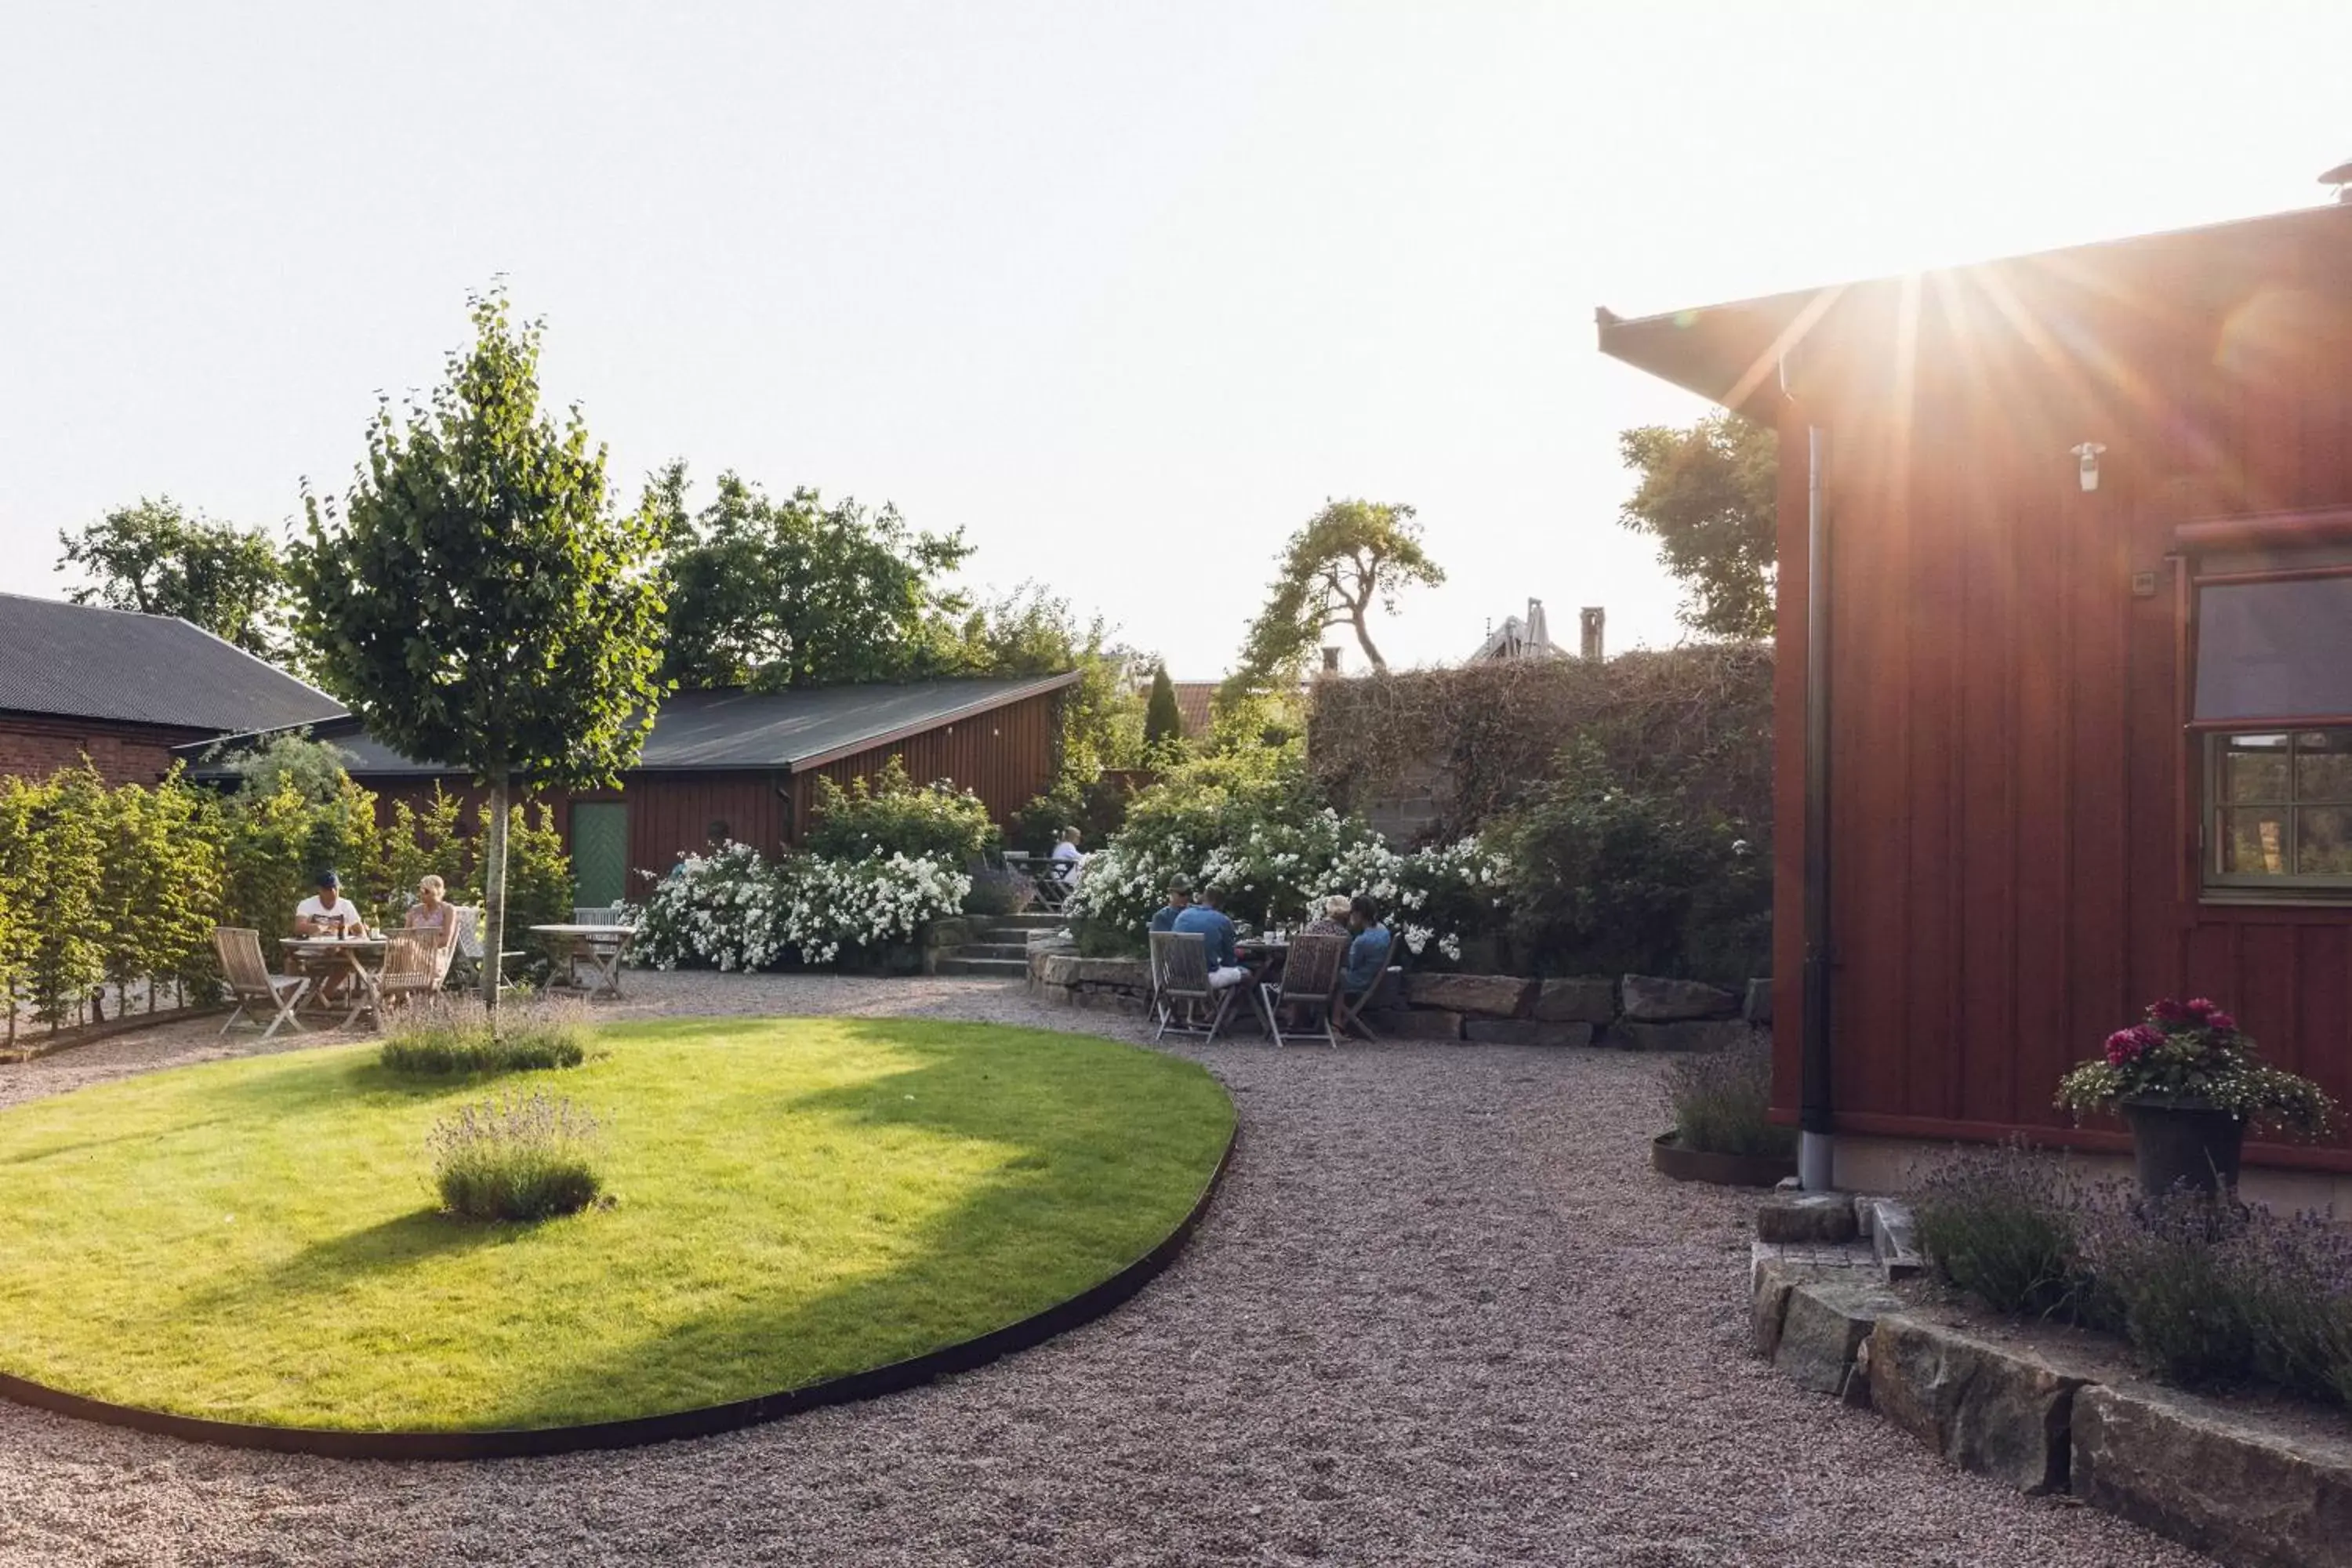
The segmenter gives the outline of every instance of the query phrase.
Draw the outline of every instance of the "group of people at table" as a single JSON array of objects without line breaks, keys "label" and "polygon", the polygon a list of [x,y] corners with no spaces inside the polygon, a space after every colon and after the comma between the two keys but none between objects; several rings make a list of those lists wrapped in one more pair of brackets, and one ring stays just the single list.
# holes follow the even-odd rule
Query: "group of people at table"
[{"label": "group of people at table", "polygon": [[[1180,876],[1170,879],[1166,904],[1150,918],[1150,931],[1202,935],[1205,945],[1209,984],[1213,991],[1255,982],[1269,960],[1246,961],[1235,923],[1222,910],[1223,890],[1212,885],[1195,891],[1188,879]],[[1361,1002],[1378,983],[1388,964],[1392,940],[1374,900],[1366,895],[1335,896],[1324,900],[1320,914],[1302,928],[1301,935],[1346,935],[1349,940],[1339,984],[1343,999],[1351,1005]]]},{"label": "group of people at table", "polygon": [[[339,872],[331,868],[318,873],[315,893],[299,902],[294,918],[294,937],[320,941],[348,941],[379,939],[383,933],[372,928],[354,902],[341,893]],[[405,915],[402,932],[433,952],[447,946],[457,940],[456,908],[446,900],[444,879],[429,873],[419,880],[415,901]],[[319,993],[323,1000],[335,1003],[346,998],[354,977],[343,970],[330,970],[321,979]]]}]

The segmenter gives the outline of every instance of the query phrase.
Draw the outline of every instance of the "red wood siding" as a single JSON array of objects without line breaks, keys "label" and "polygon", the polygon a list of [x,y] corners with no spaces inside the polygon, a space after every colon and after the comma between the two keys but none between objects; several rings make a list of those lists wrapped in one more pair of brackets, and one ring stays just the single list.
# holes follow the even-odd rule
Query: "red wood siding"
[{"label": "red wood siding", "polygon": [[815,779],[820,773],[845,788],[852,779],[877,774],[894,755],[900,757],[909,777],[919,783],[946,778],[978,794],[1001,826],[1053,783],[1054,712],[1057,694],[1047,693],[835,762],[793,777],[795,832],[804,831],[815,804]]},{"label": "red wood siding", "polygon": [[88,760],[110,784],[156,783],[164,776],[173,762],[169,748],[205,739],[212,731],[201,729],[165,729],[101,721],[20,714],[0,714],[0,774],[39,779]]},{"label": "red wood siding", "polygon": [[[2196,892],[2200,772],[2183,724],[2183,653],[2172,529],[2200,515],[2352,504],[2352,257],[2283,256],[2276,275],[2217,301],[2210,272],[2038,279],[2017,268],[1932,277],[1909,330],[1897,306],[1853,313],[1782,416],[1778,756],[1778,1102],[1794,1110],[1801,988],[1806,422],[1828,426],[1827,493],[1832,526],[1833,1077],[1838,1125],[1852,1131],[1952,1138],[2065,1125],[2049,1102],[2058,1076],[2156,996],[2209,994],[2232,1006],[2273,1059],[2352,1099],[2352,907],[2205,904]],[[2256,1158],[2352,1170],[2352,1151],[2261,1148]],[[2098,490],[2081,491],[2072,447],[2104,442]],[[2135,597],[2134,574],[2154,574],[2156,593]]]}]

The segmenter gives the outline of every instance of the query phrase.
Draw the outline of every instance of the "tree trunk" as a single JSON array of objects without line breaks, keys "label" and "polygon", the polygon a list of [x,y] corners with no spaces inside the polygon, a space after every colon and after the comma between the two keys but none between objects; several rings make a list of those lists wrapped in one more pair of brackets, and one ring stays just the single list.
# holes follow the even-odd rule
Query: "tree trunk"
[{"label": "tree trunk", "polygon": [[485,897],[483,925],[483,955],[479,965],[484,1005],[494,1014],[499,1005],[505,924],[508,816],[508,777],[502,771],[491,779],[483,868]]},{"label": "tree trunk", "polygon": [[1370,664],[1376,672],[1385,673],[1387,668],[1384,659],[1370,637],[1363,607],[1360,605],[1352,607],[1351,619],[1353,631]]}]

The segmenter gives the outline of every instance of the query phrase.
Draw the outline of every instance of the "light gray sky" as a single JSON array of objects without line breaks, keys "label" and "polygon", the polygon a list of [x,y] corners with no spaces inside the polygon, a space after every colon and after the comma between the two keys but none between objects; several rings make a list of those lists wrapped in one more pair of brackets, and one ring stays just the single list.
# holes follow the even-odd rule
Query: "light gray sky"
[{"label": "light gray sky", "polygon": [[897,502],[917,525],[968,531],[976,584],[1043,578],[1192,677],[1225,667],[1286,533],[1332,496],[1412,501],[1451,578],[1381,633],[1399,663],[1458,658],[1532,594],[1566,639],[1578,605],[1607,605],[1613,647],[1675,641],[1674,589],[1614,516],[1628,486],[1613,447],[1622,426],[1696,416],[1701,405],[1594,353],[1593,305],[1630,313],[2276,209],[2324,198],[2313,177],[2352,151],[2352,5],[1972,4],[1250,4],[464,5],[10,5],[0,16],[0,590],[58,593],[56,533],[147,493],[273,528],[295,514],[299,479],[346,485],[377,390],[428,385],[465,334],[464,295],[504,273],[520,310],[548,318],[547,392],[583,406],[626,495],[661,460]]}]

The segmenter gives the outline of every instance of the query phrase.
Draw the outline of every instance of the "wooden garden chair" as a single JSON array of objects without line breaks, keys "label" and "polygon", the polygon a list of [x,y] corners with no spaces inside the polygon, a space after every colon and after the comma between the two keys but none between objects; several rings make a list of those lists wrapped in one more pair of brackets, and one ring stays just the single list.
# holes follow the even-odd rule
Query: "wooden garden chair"
[{"label": "wooden garden chair", "polygon": [[[457,906],[455,935],[451,944],[457,960],[461,960],[465,967],[461,969],[455,963],[445,963],[445,980],[454,977],[458,984],[468,985],[478,979],[485,949],[482,931],[483,910],[478,906]],[[520,950],[501,950],[502,968],[502,991],[509,983],[503,981],[510,962],[527,957],[528,953]]]},{"label": "wooden garden chair", "polygon": [[1205,937],[1200,933],[1153,932],[1150,934],[1150,967],[1158,1026],[1153,1037],[1156,1042],[1171,1029],[1200,1036],[1213,1043],[1243,984],[1216,989],[1209,985]]},{"label": "wooden garden chair", "polygon": [[303,975],[271,975],[257,929],[216,927],[213,941],[227,987],[236,1005],[221,1032],[224,1036],[242,1020],[258,1026],[264,1006],[271,1015],[261,1038],[269,1039],[281,1026],[303,1033],[294,1012],[311,989],[311,979]]},{"label": "wooden garden chair", "polygon": [[1365,1014],[1393,1005],[1403,982],[1404,971],[1402,964],[1387,965],[1362,997],[1351,1001],[1341,992],[1336,993],[1333,1010],[1334,1026],[1343,1032],[1352,1031],[1375,1043],[1381,1038],[1364,1020]]},{"label": "wooden garden chair", "polygon": [[383,966],[377,977],[377,1021],[381,1027],[384,1007],[405,1003],[439,991],[446,968],[440,951],[410,935],[394,935],[389,939]]},{"label": "wooden garden chair", "polygon": [[[1290,941],[1279,983],[1262,983],[1256,987],[1268,1037],[1279,1047],[1295,1038],[1304,1041],[1320,1038],[1336,1049],[1340,1042],[1332,1014],[1350,938],[1342,934],[1300,934]],[[1285,1008],[1311,1021],[1312,1026],[1286,1030],[1281,1021]]]}]

